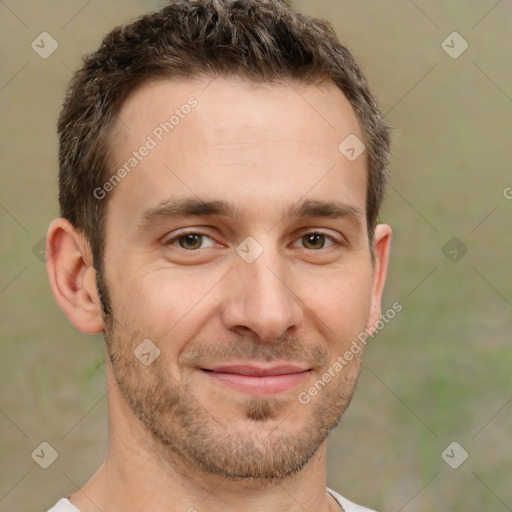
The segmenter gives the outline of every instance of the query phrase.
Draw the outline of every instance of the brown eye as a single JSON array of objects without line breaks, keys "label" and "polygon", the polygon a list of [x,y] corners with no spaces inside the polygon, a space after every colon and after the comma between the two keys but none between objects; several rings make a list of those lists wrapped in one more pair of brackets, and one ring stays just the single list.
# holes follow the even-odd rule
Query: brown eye
[{"label": "brown eye", "polygon": [[199,252],[199,250],[216,247],[216,243],[214,239],[207,235],[198,231],[194,231],[190,229],[190,230],[178,232],[172,237],[167,239],[163,242],[165,246],[173,246],[179,249],[183,249],[189,252]]},{"label": "brown eye", "polygon": [[195,233],[189,233],[178,238],[177,240],[180,246],[184,249],[192,249],[192,250],[200,248],[203,240],[202,235]]},{"label": "brown eye", "polygon": [[326,235],[319,233],[310,233],[301,237],[305,247],[309,249],[322,249],[325,245],[325,241]]}]

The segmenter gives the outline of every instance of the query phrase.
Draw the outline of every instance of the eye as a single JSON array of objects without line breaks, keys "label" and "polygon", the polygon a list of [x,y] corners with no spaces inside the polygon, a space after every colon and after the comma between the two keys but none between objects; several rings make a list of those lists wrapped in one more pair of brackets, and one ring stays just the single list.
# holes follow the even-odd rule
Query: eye
[{"label": "eye", "polygon": [[168,245],[177,245],[181,248],[187,250],[194,251],[198,249],[205,248],[203,242],[208,239],[212,242],[208,247],[213,247],[214,243],[212,239],[208,236],[204,234],[196,232],[186,232],[178,235],[168,240],[165,244]]},{"label": "eye", "polygon": [[[217,244],[212,238],[205,234],[193,231],[183,232],[172,237],[165,242],[165,245],[172,245],[188,251],[196,251],[204,248],[213,247]],[[342,245],[342,243],[331,236],[321,232],[313,231],[304,234],[294,243],[301,242],[301,247],[310,250],[316,251],[336,245]]]},{"label": "eye", "polygon": [[331,236],[324,233],[318,232],[312,232],[304,234],[299,240],[304,244],[305,249],[318,250],[326,248],[326,242],[331,243],[327,247],[334,245],[340,245],[340,243]]}]

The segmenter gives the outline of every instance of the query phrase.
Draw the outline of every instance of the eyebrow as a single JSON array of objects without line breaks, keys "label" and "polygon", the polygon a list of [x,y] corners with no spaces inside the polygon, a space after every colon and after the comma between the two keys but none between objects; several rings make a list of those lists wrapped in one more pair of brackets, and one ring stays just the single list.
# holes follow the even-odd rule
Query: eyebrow
[{"label": "eyebrow", "polygon": [[[165,200],[156,206],[143,212],[137,223],[138,228],[146,228],[151,224],[165,219],[182,218],[193,216],[213,216],[237,219],[242,218],[242,213],[239,207],[231,201],[225,200],[204,200],[192,197]],[[293,203],[281,211],[281,218],[307,218],[318,217],[335,219],[340,218],[346,218],[353,223],[359,226],[363,224],[363,215],[360,209],[355,206],[338,201],[300,200]]]}]

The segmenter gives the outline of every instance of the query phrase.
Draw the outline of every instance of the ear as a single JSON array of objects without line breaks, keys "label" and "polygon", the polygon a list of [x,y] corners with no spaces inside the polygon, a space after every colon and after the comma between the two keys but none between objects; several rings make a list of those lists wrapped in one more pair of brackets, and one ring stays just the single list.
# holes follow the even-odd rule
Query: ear
[{"label": "ear", "polygon": [[96,285],[96,273],[92,265],[92,257],[89,246],[83,234],[64,218],[57,218],[50,224],[46,238],[46,266],[50,284],[54,297],[71,324],[78,330],[87,334],[95,334],[103,331],[103,326],[100,301]]},{"label": "ear", "polygon": [[375,258],[372,271],[372,287],[370,311],[367,323],[367,329],[372,331],[376,322],[380,319],[381,311],[381,303],[382,295],[387,275],[390,248],[392,235],[392,231],[389,225],[385,224],[377,224],[374,237],[374,250]]}]

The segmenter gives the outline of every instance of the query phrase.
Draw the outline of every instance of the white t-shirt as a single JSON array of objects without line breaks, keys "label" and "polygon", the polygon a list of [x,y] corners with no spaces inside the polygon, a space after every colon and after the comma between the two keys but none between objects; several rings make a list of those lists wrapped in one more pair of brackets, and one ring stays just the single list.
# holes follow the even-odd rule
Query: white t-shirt
[{"label": "white t-shirt", "polygon": [[[327,492],[339,503],[345,512],[376,512],[374,511],[356,504],[348,500],[337,493],[328,488],[327,487]],[[68,499],[63,498],[58,501],[56,505],[47,512],[81,512],[77,508],[70,503]]]}]

